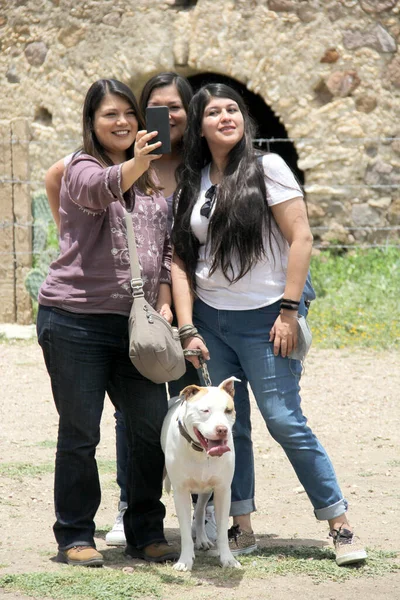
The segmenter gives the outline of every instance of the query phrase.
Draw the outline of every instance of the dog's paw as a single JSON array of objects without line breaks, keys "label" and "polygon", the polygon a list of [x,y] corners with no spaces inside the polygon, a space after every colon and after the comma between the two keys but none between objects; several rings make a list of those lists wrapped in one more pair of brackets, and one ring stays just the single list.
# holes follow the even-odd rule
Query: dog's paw
[{"label": "dog's paw", "polygon": [[214,544],[209,540],[207,536],[203,537],[205,538],[196,538],[195,546],[196,550],[208,550],[211,548],[213,548]]},{"label": "dog's paw", "polygon": [[220,563],[223,569],[224,568],[233,568],[242,569],[242,565],[232,556],[228,558],[224,558],[220,557]]},{"label": "dog's paw", "polygon": [[182,562],[179,558],[178,562],[173,565],[173,567],[175,570],[184,572],[191,571],[193,562],[192,561]]}]

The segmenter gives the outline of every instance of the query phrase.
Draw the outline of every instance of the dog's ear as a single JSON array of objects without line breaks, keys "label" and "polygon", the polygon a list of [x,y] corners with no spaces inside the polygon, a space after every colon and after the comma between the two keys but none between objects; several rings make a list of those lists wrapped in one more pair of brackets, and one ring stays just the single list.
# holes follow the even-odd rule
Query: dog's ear
[{"label": "dog's ear", "polygon": [[234,383],[235,381],[240,382],[241,380],[233,376],[225,380],[219,385],[219,389],[223,389],[225,391],[233,398],[234,396]]},{"label": "dog's ear", "polygon": [[199,392],[202,388],[198,386],[193,384],[193,385],[186,386],[180,393],[180,397],[185,400],[188,400]]}]

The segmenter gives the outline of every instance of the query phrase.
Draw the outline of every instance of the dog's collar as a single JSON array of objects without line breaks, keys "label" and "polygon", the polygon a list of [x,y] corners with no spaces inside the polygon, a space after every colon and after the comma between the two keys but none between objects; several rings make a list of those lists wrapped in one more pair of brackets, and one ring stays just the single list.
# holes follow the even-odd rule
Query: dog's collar
[{"label": "dog's collar", "polygon": [[182,424],[180,420],[178,420],[178,424],[179,430],[181,434],[189,443],[193,449],[199,452],[203,452],[203,449],[200,444],[196,443],[190,436]]}]

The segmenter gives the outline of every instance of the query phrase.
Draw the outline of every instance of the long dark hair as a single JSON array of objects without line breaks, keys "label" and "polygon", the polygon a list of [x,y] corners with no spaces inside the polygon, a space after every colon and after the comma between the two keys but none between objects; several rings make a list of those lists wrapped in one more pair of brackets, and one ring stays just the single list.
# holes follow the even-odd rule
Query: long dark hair
[{"label": "long dark hair", "polygon": [[236,282],[252,269],[258,261],[265,257],[264,239],[267,231],[271,247],[271,227],[272,213],[266,200],[267,192],[262,165],[257,159],[252,143],[255,133],[255,128],[242,97],[232,88],[224,84],[209,84],[202,87],[194,96],[190,105],[188,115],[188,124],[184,140],[184,161],[177,190],[175,194],[174,213],[175,220],[172,235],[172,239],[177,256],[184,262],[191,287],[195,290],[195,271],[198,258],[199,242],[191,231],[190,220],[193,208],[198,198],[201,184],[201,170],[213,159],[205,138],[201,136],[202,122],[205,109],[213,97],[231,99],[237,103],[244,119],[244,133],[242,138],[229,152],[222,180],[218,187],[215,209],[210,218],[207,239],[210,251],[211,261],[210,275],[220,268],[229,282]]},{"label": "long dark hair", "polygon": [[[110,94],[119,96],[126,100],[134,111],[138,124],[138,129],[145,129],[144,120],[138,104],[133,93],[127,85],[115,79],[100,79],[93,83],[87,92],[84,103],[82,124],[83,132],[83,141],[81,151],[94,157],[106,166],[111,166],[114,164],[99,141],[94,131],[94,121],[95,113],[106,95]],[[148,194],[157,193],[159,189],[152,179],[150,167],[137,181],[136,185],[143,191]],[[127,160],[134,157],[134,143],[125,151]]]}]

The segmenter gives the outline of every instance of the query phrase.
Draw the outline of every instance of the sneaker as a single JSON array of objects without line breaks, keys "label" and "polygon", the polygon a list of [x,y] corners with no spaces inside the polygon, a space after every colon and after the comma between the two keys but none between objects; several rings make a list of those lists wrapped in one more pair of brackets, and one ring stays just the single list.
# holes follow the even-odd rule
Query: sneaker
[{"label": "sneaker", "polygon": [[104,564],[103,556],[94,548],[90,546],[75,546],[66,550],[60,550],[57,557],[58,561],[74,566],[79,566],[98,567]]},{"label": "sneaker", "polygon": [[336,556],[336,562],[338,566],[342,566],[365,560],[367,558],[367,554],[359,539],[350,530],[343,528],[339,528],[339,530],[334,529],[329,534],[333,539]]},{"label": "sneaker", "polygon": [[249,554],[257,550],[257,546],[255,538],[254,533],[249,533],[241,530],[239,525],[234,525],[228,530],[228,534],[229,546],[232,553],[235,556],[243,554]]},{"label": "sneaker", "polygon": [[105,541],[108,546],[126,546],[126,541],[124,529],[123,518],[127,508],[127,504],[120,501],[119,507],[119,511],[116,518],[113,528],[106,534]]},{"label": "sneaker", "polygon": [[[217,539],[217,527],[215,517],[215,511],[213,505],[207,505],[205,513],[205,530],[208,538],[210,542],[214,543]],[[192,537],[195,541],[196,537],[195,516],[193,513],[192,528]]]},{"label": "sneaker", "polygon": [[177,561],[179,557],[179,553],[169,544],[165,542],[153,543],[141,549],[136,548],[128,544],[124,553],[126,557],[137,558],[150,562],[159,563],[170,561]]}]

